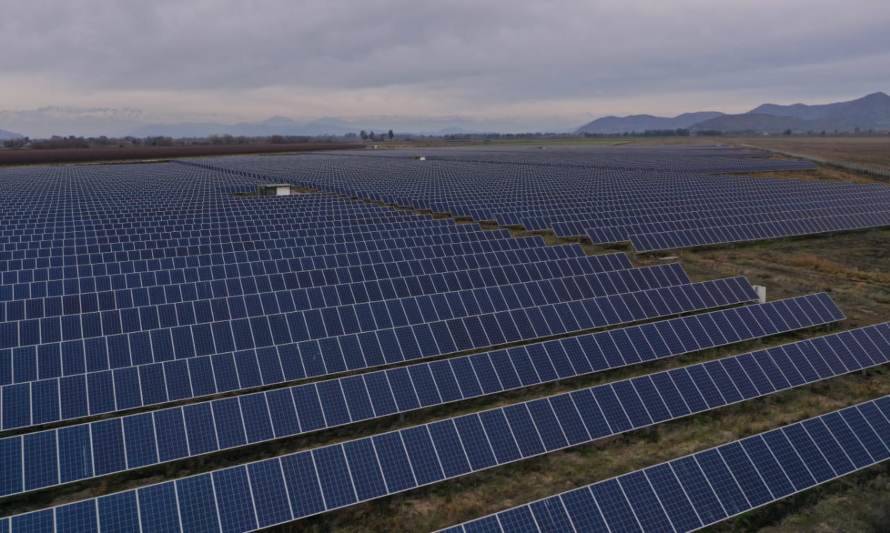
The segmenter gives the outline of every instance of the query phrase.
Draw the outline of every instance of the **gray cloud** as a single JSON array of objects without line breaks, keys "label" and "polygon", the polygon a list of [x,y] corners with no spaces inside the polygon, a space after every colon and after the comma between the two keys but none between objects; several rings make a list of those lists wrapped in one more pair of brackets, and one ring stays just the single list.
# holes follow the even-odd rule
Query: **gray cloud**
[{"label": "gray cloud", "polygon": [[471,116],[536,124],[581,123],[588,114],[636,111],[672,113],[706,105],[736,112],[764,100],[853,97],[890,86],[890,4],[884,0],[806,0],[721,2],[694,0],[594,0],[534,1],[517,0],[424,2],[397,0],[332,1],[318,0],[161,0],[134,2],[37,0],[3,6],[0,31],[0,109],[24,109],[49,105],[136,107],[156,115],[217,115],[246,120],[277,114],[299,117],[385,115]]}]

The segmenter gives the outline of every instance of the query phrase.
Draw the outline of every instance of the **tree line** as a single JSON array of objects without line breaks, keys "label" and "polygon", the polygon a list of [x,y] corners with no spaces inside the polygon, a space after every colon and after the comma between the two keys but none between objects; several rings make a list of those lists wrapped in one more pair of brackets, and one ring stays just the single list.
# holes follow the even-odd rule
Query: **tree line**
[{"label": "tree line", "polygon": [[395,136],[395,132],[391,129],[385,134],[377,134],[372,130],[369,132],[362,130],[360,131],[359,136],[362,140],[369,140],[373,141],[386,139],[393,140]]}]

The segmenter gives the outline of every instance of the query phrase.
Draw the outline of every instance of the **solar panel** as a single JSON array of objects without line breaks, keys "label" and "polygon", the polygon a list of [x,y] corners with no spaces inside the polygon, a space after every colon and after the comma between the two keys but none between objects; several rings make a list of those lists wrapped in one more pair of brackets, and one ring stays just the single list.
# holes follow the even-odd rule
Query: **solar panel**
[{"label": "solar panel", "polygon": [[[521,388],[724,345],[726,334],[739,331],[745,323],[757,323],[759,315],[765,329],[757,334],[742,331],[740,341],[820,325],[843,318],[825,293],[678,318],[663,322],[550,341],[503,350],[392,369],[180,407],[29,434],[0,440],[0,448],[11,446],[7,441],[22,441],[21,449],[37,452],[34,457],[23,456],[24,478],[20,491],[34,490],[249,444],[298,435],[367,420]],[[119,460],[93,469],[82,457],[117,456]],[[113,439],[96,439],[102,432],[94,428],[112,428]],[[45,454],[36,451],[35,441],[53,448]],[[7,496],[12,484],[0,487],[0,496]],[[220,435],[217,441],[202,439],[201,435]],[[221,436],[235,434],[236,438],[226,443]],[[830,310],[830,319],[823,318],[825,308]],[[683,342],[683,336],[690,336],[691,342]],[[42,475],[52,471],[56,476]]]},{"label": "solar panel", "polygon": [[[808,162],[771,160],[760,151],[722,147],[620,148],[582,150],[433,150],[422,164],[403,151],[246,157],[132,165],[29,167],[0,169],[0,430],[17,432],[0,440],[0,496],[20,494],[215,452],[669,357],[838,321],[842,315],[825,293],[751,306],[757,297],[744,277],[693,283],[678,265],[635,268],[624,253],[589,257],[579,244],[548,246],[545,239],[387,206],[394,205],[570,235],[589,235],[594,242],[620,242],[639,235],[655,246],[761,238],[882,224],[887,186],[742,176],[743,172],[812,168]],[[252,529],[420,486],[595,438],[605,428],[612,434],[680,415],[681,403],[692,413],[878,364],[887,330],[875,327],[834,335],[683,369],[669,375],[671,388],[656,375],[589,391],[606,424],[587,418],[575,396],[555,397],[357,440],[8,519],[0,519],[0,533],[7,529],[149,530]],[[286,181],[310,192],[278,198],[256,195],[258,185]]]},{"label": "solar panel", "polygon": [[[635,249],[640,252],[646,252],[670,249],[773,239],[781,237],[788,237],[874,228],[890,225],[890,212],[882,206],[865,212],[853,214],[843,214],[767,222],[751,222],[729,226],[719,225],[697,229],[678,230],[636,234],[630,236]],[[849,213],[850,208],[838,209],[838,213]],[[878,201],[886,207],[886,200],[882,199]]]},{"label": "solar panel", "polygon": [[[553,229],[558,236],[589,236],[594,243],[628,242],[634,234],[638,250],[678,248],[691,234],[712,244],[752,239],[751,234],[742,239],[704,234],[731,232],[740,227],[759,238],[820,233],[823,226],[857,228],[888,225],[881,214],[890,196],[887,186],[746,177],[734,174],[741,171],[812,169],[810,162],[769,160],[764,154],[732,148],[661,148],[629,149],[622,147],[580,154],[570,149],[555,150],[542,158],[515,150],[495,156],[473,152],[460,153],[432,150],[427,161],[419,165],[407,152],[386,155],[341,153],[265,161],[251,157],[185,163],[223,172],[248,170],[271,179],[289,179],[298,174],[300,184],[398,205],[429,209],[507,225],[518,224],[530,230]],[[826,217],[842,218],[829,224]],[[823,223],[811,222],[821,216]]]},{"label": "solar panel", "polygon": [[[287,320],[300,320],[293,313],[339,306],[339,310],[321,310],[326,329],[331,330],[331,323],[325,320],[326,313],[344,313],[343,306],[349,306],[352,313],[359,313],[354,297],[344,304],[337,301],[331,291],[304,291],[293,293],[268,287],[266,291],[243,295],[243,283],[231,286],[237,294],[222,301],[207,295],[200,299],[195,285],[186,286],[189,297],[180,299],[174,291],[166,291],[172,302],[163,304],[142,303],[137,305],[123,294],[100,294],[106,302],[86,298],[88,309],[78,308],[75,299],[65,299],[64,304],[70,304],[68,311],[45,317],[12,319],[0,323],[0,348],[12,348],[51,343],[59,340],[72,341],[99,336],[152,330],[161,326],[169,328],[234,319],[242,319],[263,314],[269,316],[288,311]],[[559,276],[527,281],[500,283],[493,279],[487,284],[480,277],[476,283],[471,280],[454,290],[437,291],[433,286],[425,291],[418,289],[419,294],[455,302],[479,295],[509,299],[511,294],[541,294],[535,301],[539,305],[689,283],[689,278],[677,264],[609,272]],[[403,285],[373,283],[356,288],[365,303],[394,300],[411,295],[397,293]],[[380,305],[370,305],[371,316],[378,325],[390,321],[379,314]],[[404,299],[400,305],[419,305],[418,301]],[[416,322],[408,320],[406,324],[432,320],[418,317]],[[452,318],[461,316],[460,311],[452,310]],[[121,305],[111,301],[121,295]],[[32,305],[44,301],[28,301]],[[43,314],[37,309],[31,314]],[[485,288],[485,292],[471,290]],[[345,291],[353,288],[340,286]],[[63,307],[61,298],[57,306]],[[523,301],[513,306],[519,308]],[[274,299],[269,295],[275,291]],[[223,309],[224,313],[214,312]]]},{"label": "solar panel", "polygon": [[[408,326],[392,325],[363,333],[275,344],[275,337],[269,334],[269,345],[209,356],[182,349],[195,346],[195,337],[184,336],[201,328],[161,329],[165,336],[151,336],[151,348],[135,353],[147,357],[143,364],[133,366],[132,347],[137,334],[123,335],[129,342],[116,343],[111,351],[101,337],[86,350],[76,350],[73,354],[86,362],[76,366],[78,373],[64,377],[6,385],[1,388],[3,429],[22,428],[37,424],[101,414],[144,406],[147,398],[136,393],[165,381],[168,401],[251,388],[310,377],[317,377],[503,344],[590,329],[755,301],[757,297],[745,279],[739,277],[648,290],[541,306],[533,305],[461,319],[450,319]],[[91,360],[110,365],[112,356],[122,362],[116,370],[91,370]],[[244,340],[253,332],[254,322],[245,321]],[[43,405],[61,403],[61,409],[39,409]],[[566,325],[561,316],[570,317],[575,321]],[[181,335],[178,346],[173,331]]]},{"label": "solar panel", "polygon": [[[213,529],[241,531],[297,519],[547,453],[681,417],[710,410],[882,364],[890,361],[890,342],[887,335],[889,323],[874,326],[680,368],[516,404],[269,459],[80,502],[99,510],[120,513],[122,519],[137,520],[140,512],[134,503],[144,491],[168,492],[172,486],[180,509],[185,506],[190,512],[179,515],[172,499],[154,503],[155,508],[165,505],[165,513],[193,520],[218,521]],[[13,531],[18,521],[45,520],[48,524],[66,505],[12,518]],[[593,492],[623,507],[628,506],[612,481]],[[253,487],[259,487],[263,494],[277,494],[278,504],[272,501],[257,502]],[[628,514],[610,506],[609,520],[628,520]],[[804,441],[807,429],[804,425],[791,438]],[[717,468],[721,464],[713,454],[706,459]],[[827,339],[832,338],[843,351],[836,352]],[[708,475],[722,475],[704,464]],[[197,499],[206,503],[198,510],[193,504]],[[828,463],[827,475],[821,481],[834,477]],[[748,509],[740,505],[736,512]]]},{"label": "solar panel", "polygon": [[238,246],[217,245],[178,247],[168,254],[156,253],[152,250],[96,254],[100,257],[79,256],[80,260],[67,264],[50,258],[0,260],[3,285],[28,284],[32,279],[45,280],[71,280],[110,275],[117,283],[110,288],[125,288],[128,279],[134,279],[140,273],[211,264],[227,265],[238,264],[243,269],[253,263],[273,261],[275,266],[283,266],[283,273],[326,268],[351,267],[495,252],[501,252],[541,247],[545,244],[539,236],[518,239],[483,240],[465,243],[412,246],[362,252],[322,253],[305,255],[300,247],[289,247],[281,249],[256,249],[251,243]]},{"label": "solar panel", "polygon": [[654,530],[692,531],[721,522],[733,517],[885,461],[890,455],[890,395],[879,398],[755,435],[510,509],[443,530],[450,533],[574,530],[581,531],[645,531]]},{"label": "solar panel", "polygon": [[[410,296],[483,286],[544,279],[573,275],[630,269],[613,261],[618,256],[559,257],[560,248],[548,248],[517,256],[509,256],[501,263],[487,264],[486,256],[475,256],[471,264],[452,257],[450,265],[440,260],[435,263],[403,262],[386,264],[384,268],[346,269],[326,269],[278,274],[262,273],[229,278],[227,270],[222,267],[205,270],[199,281],[171,282],[174,278],[159,280],[154,276],[139,276],[139,286],[108,290],[98,290],[96,285],[83,283],[76,294],[62,294],[63,288],[43,285],[39,296],[0,302],[0,316],[6,321],[74,314],[99,310],[103,311],[234,296],[284,292],[284,298],[299,299],[321,299],[327,306],[335,289],[337,295],[352,295],[352,301],[362,301],[363,295],[376,290],[384,294],[398,292],[398,296]],[[32,283],[30,293],[38,292]],[[545,251],[556,254],[538,254]],[[346,304],[349,298],[341,296]],[[323,292],[322,298],[314,295]],[[168,281],[160,285],[156,281]]]}]

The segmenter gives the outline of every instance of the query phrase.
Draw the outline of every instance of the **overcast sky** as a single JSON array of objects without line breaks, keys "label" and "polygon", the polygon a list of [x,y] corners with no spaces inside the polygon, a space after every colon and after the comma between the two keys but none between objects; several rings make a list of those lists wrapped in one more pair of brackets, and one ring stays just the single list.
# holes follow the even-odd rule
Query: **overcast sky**
[{"label": "overcast sky", "polygon": [[95,107],[140,110],[144,120],[256,120],[278,115],[301,119],[334,116],[462,117],[530,128],[574,127],[598,115],[636,113],[673,114],[690,110],[745,111],[764,101],[821,103],[890,89],[890,0],[764,0],[742,1],[688,0],[456,0],[310,0],[164,0],[138,1],[2,0],[0,15],[0,110],[20,111],[48,106]]}]

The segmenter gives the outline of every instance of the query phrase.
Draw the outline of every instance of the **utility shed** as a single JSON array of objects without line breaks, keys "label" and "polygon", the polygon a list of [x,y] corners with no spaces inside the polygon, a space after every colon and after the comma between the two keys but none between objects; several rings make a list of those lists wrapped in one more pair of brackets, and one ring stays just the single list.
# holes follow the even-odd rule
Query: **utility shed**
[{"label": "utility shed", "polygon": [[287,183],[281,183],[277,184],[258,184],[258,192],[263,195],[278,196],[287,196],[292,194],[292,185]]}]

